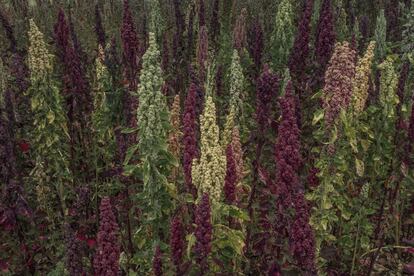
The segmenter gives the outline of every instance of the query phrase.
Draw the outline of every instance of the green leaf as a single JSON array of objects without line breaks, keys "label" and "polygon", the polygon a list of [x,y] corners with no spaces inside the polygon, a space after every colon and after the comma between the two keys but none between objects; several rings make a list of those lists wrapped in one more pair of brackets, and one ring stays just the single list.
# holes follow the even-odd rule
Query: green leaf
[{"label": "green leaf", "polygon": [[330,200],[326,198],[322,201],[322,208],[325,210],[331,209],[332,208],[332,204]]},{"label": "green leaf", "polygon": [[37,98],[33,97],[31,100],[31,106],[32,110],[35,110],[39,105],[39,100]]},{"label": "green leaf", "polygon": [[361,247],[364,248],[368,249],[370,244],[370,240],[368,236],[363,235],[361,238]]},{"label": "green leaf", "polygon": [[402,161],[400,168],[400,170],[404,177],[407,177],[408,175],[409,170],[408,169],[407,165],[403,162]]},{"label": "green leaf", "polygon": [[342,217],[347,220],[349,220],[351,216],[351,213],[350,212],[346,210],[342,210]]},{"label": "green leaf", "polygon": [[328,143],[324,143],[327,144],[335,144],[333,143],[337,140],[338,136],[338,131],[336,126],[335,124],[331,134],[331,137]]},{"label": "green leaf", "polygon": [[370,146],[371,142],[371,141],[365,139],[361,139],[360,144],[361,142],[362,149],[363,147],[364,152],[367,152]]},{"label": "green leaf", "polygon": [[135,165],[124,165],[123,168],[123,175],[126,176],[131,176],[137,168],[137,166]]},{"label": "green leaf", "polygon": [[357,158],[355,158],[355,163],[356,171],[358,176],[361,177],[364,175],[364,162],[360,160]]},{"label": "green leaf", "polygon": [[232,217],[240,219],[244,221],[248,221],[249,219],[249,217],[247,213],[243,210],[242,210],[236,206],[232,205],[230,205],[229,210],[229,215]]},{"label": "green leaf", "polygon": [[322,229],[325,231],[327,231],[328,220],[324,219],[322,219],[321,222]]},{"label": "green leaf", "polygon": [[126,128],[122,129],[121,133],[124,134],[129,134],[134,133],[138,131],[138,130],[137,126],[136,128]]},{"label": "green leaf", "polygon": [[323,90],[320,90],[317,92],[313,95],[312,95],[311,99],[313,100],[314,99],[318,99],[322,98],[323,94],[324,96]]},{"label": "green leaf", "polygon": [[231,230],[227,232],[228,241],[230,245],[230,246],[238,255],[242,255],[243,253],[243,249],[245,245],[244,240],[243,234],[238,230],[231,229]]},{"label": "green leaf", "polygon": [[354,153],[358,153],[357,142],[357,141],[355,137],[351,137],[353,138],[350,138],[349,143]]},{"label": "green leaf", "polygon": [[322,118],[323,120],[324,114],[324,110],[322,109],[317,110],[314,114],[314,116],[312,121],[312,125],[316,125]]},{"label": "green leaf", "polygon": [[306,200],[311,201],[315,200],[316,196],[315,193],[309,193],[305,194],[305,196]]},{"label": "green leaf", "polygon": [[187,255],[188,259],[192,259],[190,258],[191,256],[191,250],[194,245],[195,245],[196,239],[194,233],[192,233],[186,236],[187,246]]},{"label": "green leaf", "polygon": [[194,199],[192,194],[188,193],[185,193],[183,196],[184,202],[189,203],[194,203]]},{"label": "green leaf", "polygon": [[126,153],[124,161],[124,165],[127,165],[128,164],[132,157],[138,149],[139,147],[139,145],[137,144],[134,145],[128,148],[127,152]]},{"label": "green leaf", "polygon": [[329,241],[336,241],[336,237],[334,235],[330,234],[329,233],[326,237],[326,240]]},{"label": "green leaf", "polygon": [[171,197],[175,199],[178,199],[177,194],[177,189],[175,185],[173,184],[175,183],[171,183],[167,181],[166,184],[167,189]]},{"label": "green leaf", "polygon": [[53,111],[49,111],[47,115],[47,117],[49,124],[52,124],[55,119],[55,115]]},{"label": "green leaf", "polygon": [[179,165],[177,158],[170,152],[166,149],[162,148],[161,152],[161,158],[165,160],[167,164],[168,164],[174,167],[178,167]]}]

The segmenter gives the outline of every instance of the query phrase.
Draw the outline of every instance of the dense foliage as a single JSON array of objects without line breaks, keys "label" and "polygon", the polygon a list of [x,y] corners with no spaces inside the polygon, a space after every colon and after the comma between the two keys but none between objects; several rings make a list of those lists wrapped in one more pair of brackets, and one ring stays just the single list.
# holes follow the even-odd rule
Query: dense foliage
[{"label": "dense foliage", "polygon": [[413,98],[414,0],[365,1],[345,0],[236,0],[170,0],[76,1],[70,0],[28,1],[0,0],[0,275],[7,275],[409,275],[414,275],[414,111]]}]

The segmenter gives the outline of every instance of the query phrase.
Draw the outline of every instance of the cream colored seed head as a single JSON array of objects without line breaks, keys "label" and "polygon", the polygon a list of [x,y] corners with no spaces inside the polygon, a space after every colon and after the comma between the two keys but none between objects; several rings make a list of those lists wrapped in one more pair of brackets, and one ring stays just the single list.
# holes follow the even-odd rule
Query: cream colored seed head
[{"label": "cream colored seed head", "polygon": [[365,106],[368,96],[369,78],[371,71],[372,64],[374,56],[375,45],[375,41],[371,41],[369,45],[364,56],[359,59],[356,69],[355,77],[353,87],[353,103],[354,109],[356,113],[361,113]]},{"label": "cream colored seed head", "polygon": [[219,129],[216,120],[216,111],[212,96],[207,96],[204,110],[200,120],[201,136],[201,150],[200,159],[193,162],[192,175],[194,183],[198,189],[199,195],[202,195],[205,191],[211,195],[212,202],[216,202],[220,201],[224,183],[225,173],[226,159],[220,144],[219,143]]},{"label": "cream colored seed head", "polygon": [[46,45],[43,34],[40,31],[32,18],[29,22],[30,26],[29,32],[28,34],[30,43],[28,57],[29,68],[31,73],[31,78],[35,80],[44,78],[52,72],[53,56],[49,52]]},{"label": "cream colored seed head", "polygon": [[380,94],[379,96],[380,102],[384,109],[389,119],[395,119],[396,113],[395,108],[399,100],[398,95],[397,97],[396,91],[398,80],[398,76],[395,70],[393,63],[394,61],[392,56],[388,56],[383,63],[380,64],[378,68],[381,70],[380,89]]}]

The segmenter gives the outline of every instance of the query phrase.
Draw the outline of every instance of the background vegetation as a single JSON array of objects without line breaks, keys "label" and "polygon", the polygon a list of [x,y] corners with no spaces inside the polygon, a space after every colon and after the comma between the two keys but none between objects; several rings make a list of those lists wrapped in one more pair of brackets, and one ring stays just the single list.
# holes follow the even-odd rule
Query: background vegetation
[{"label": "background vegetation", "polygon": [[376,275],[414,274],[414,180],[413,176],[414,110],[413,105],[414,1],[293,0],[168,0],[80,1],[0,0],[0,275]]}]

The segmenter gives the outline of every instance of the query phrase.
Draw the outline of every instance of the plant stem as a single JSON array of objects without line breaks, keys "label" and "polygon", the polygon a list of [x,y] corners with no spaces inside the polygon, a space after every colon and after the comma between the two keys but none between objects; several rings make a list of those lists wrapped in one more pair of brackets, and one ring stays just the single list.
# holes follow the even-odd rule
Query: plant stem
[{"label": "plant stem", "polygon": [[[352,276],[355,268],[355,264],[357,251],[360,234],[360,221],[358,221],[357,232],[355,239],[354,251],[353,252],[353,257],[351,270],[351,274]],[[359,213],[358,211],[358,217],[359,215],[360,211]]]},{"label": "plant stem", "polygon": [[[381,205],[379,217],[376,228],[375,232],[375,236],[374,240],[378,240],[381,230],[381,223],[385,207],[386,198],[387,198],[388,189],[384,187],[385,189],[385,191]],[[371,258],[369,267],[367,275],[370,276],[372,272],[375,261],[384,242],[384,235],[381,236],[379,244],[377,251],[376,249],[375,255],[374,253]]]},{"label": "plant stem", "polygon": [[392,248],[399,249],[409,249],[413,247],[411,246],[404,246],[393,245],[389,246],[385,246],[377,248],[375,248],[366,252],[359,257],[362,258],[366,256],[367,255],[379,250],[386,249],[394,249]]}]

